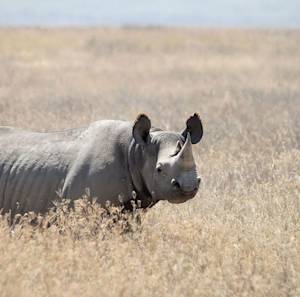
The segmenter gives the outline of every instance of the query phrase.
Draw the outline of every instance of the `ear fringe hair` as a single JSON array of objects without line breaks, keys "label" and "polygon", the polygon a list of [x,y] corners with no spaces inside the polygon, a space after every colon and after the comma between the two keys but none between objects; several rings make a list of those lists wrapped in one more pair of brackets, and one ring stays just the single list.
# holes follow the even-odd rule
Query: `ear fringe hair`
[{"label": "ear fringe hair", "polygon": [[143,119],[144,117],[144,119],[149,121],[151,126],[151,122],[149,118],[146,114],[142,113],[138,115],[134,123],[135,124],[139,121]]}]

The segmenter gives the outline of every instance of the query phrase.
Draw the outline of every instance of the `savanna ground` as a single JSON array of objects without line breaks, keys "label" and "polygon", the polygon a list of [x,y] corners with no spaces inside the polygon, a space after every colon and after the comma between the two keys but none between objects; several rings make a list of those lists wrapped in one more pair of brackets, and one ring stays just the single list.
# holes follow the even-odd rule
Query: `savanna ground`
[{"label": "savanna ground", "polygon": [[94,205],[82,205],[73,213],[48,214],[47,221],[56,216],[56,223],[49,228],[27,225],[25,217],[23,224],[11,229],[4,218],[0,222],[0,296],[258,296],[300,296],[300,35],[300,31],[277,31],[173,29],[0,29],[0,124],[42,131],[57,130],[85,125],[91,121],[106,118],[132,120],[141,112],[147,113],[155,126],[167,129],[183,130],[186,117],[198,111],[203,121],[205,134],[202,143],[194,147],[196,161],[202,178],[201,189],[195,199],[183,205],[172,205],[160,202],[147,213],[137,213],[133,219],[116,219],[118,214],[102,219],[101,210]]}]

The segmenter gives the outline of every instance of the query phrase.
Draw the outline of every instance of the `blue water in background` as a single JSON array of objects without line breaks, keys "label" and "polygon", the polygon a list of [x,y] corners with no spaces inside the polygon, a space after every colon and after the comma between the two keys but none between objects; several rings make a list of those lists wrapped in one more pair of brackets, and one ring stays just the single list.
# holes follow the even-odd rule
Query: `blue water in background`
[{"label": "blue water in background", "polygon": [[148,1],[140,0],[113,0],[109,1],[93,0],[16,0],[0,0],[0,26],[70,26],[74,25],[83,26],[95,26],[99,25],[110,26],[192,26],[219,27],[300,27],[300,0],[198,0],[152,0]]}]

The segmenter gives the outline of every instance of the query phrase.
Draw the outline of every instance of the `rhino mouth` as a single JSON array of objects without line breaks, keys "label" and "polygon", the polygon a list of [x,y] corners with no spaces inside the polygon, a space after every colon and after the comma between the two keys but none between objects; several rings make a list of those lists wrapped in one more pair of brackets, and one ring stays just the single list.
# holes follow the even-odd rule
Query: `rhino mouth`
[{"label": "rhino mouth", "polygon": [[193,198],[196,194],[198,191],[198,189],[191,191],[181,191],[181,192],[180,194],[185,197],[189,197]]},{"label": "rhino mouth", "polygon": [[168,202],[175,204],[178,204],[183,203],[194,198],[198,191],[199,190],[195,190],[191,191],[180,191],[179,195],[170,199],[168,199]]}]

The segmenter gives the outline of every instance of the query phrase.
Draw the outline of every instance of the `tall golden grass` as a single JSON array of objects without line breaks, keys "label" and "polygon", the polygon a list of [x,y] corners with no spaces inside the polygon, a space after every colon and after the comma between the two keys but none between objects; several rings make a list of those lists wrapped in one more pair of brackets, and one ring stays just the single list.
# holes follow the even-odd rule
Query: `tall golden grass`
[{"label": "tall golden grass", "polygon": [[198,111],[204,123],[204,137],[202,143],[194,147],[196,161],[202,178],[202,185],[198,195],[191,201],[179,206],[161,202],[147,212],[139,212],[126,216],[117,209],[105,211],[95,204],[80,200],[71,213],[63,204],[56,213],[50,212],[45,218],[31,214],[18,219],[22,222],[11,227],[4,216],[0,221],[0,296],[256,296],[300,296],[300,66],[300,31],[172,29],[93,29],[0,29],[0,124],[44,131],[81,126],[95,120],[107,118],[133,121],[139,112],[147,113],[155,126],[179,131],[184,128],[185,118]]}]

